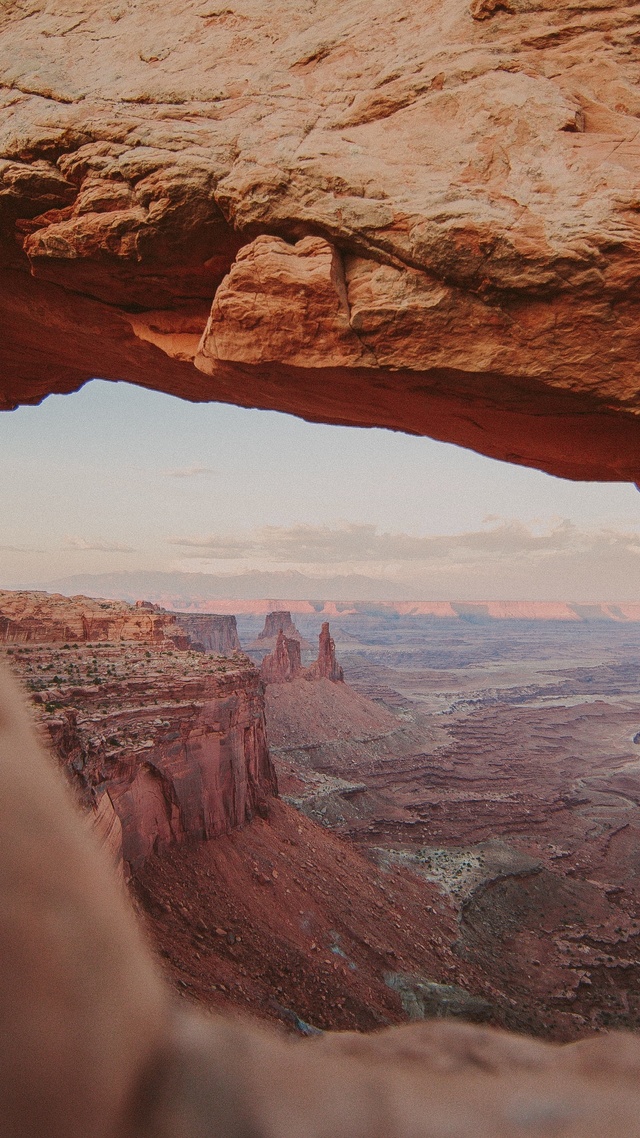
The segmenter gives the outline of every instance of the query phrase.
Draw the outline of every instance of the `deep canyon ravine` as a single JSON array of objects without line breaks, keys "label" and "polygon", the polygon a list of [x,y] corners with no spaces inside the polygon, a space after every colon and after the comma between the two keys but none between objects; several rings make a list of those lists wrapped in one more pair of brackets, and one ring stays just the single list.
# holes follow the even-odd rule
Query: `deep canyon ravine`
[{"label": "deep canyon ravine", "polygon": [[[640,665],[640,629],[600,613],[599,621],[485,619],[345,610],[334,625],[347,683],[324,615],[299,615],[303,636],[286,612],[241,617],[243,640],[255,662],[241,654],[235,618],[166,612],[156,606],[0,592],[3,635],[9,658],[31,692],[54,750],[111,858],[124,874],[177,992],[209,1008],[246,1010],[308,1035],[329,1029],[364,1029],[408,1019],[456,1016],[565,1042],[610,1027],[634,1029],[638,1022],[637,974],[640,967],[636,850],[640,828],[637,673]],[[311,643],[320,631],[319,656],[310,666]]]}]

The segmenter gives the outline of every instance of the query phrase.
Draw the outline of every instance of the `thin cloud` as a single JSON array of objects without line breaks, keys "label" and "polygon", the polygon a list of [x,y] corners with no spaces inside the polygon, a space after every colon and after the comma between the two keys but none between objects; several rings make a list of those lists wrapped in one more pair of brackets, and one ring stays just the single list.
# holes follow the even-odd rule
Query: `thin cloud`
[{"label": "thin cloud", "polygon": [[234,571],[292,569],[316,577],[337,574],[355,577],[359,574],[404,586],[418,599],[578,599],[640,600],[640,532],[613,528],[583,529],[568,519],[552,519],[545,525],[538,518],[528,526],[521,521],[494,517],[483,528],[459,534],[420,536],[403,533],[380,532],[373,524],[348,523],[336,526],[264,527],[237,535],[195,535],[170,538],[169,544],[179,547],[180,567],[186,569],[197,560],[201,571],[215,571],[216,564],[234,562]]},{"label": "thin cloud", "polygon": [[25,553],[36,553],[41,554],[47,551],[44,550],[26,546],[16,546],[5,544],[0,544],[0,551],[4,552]]},{"label": "thin cloud", "polygon": [[128,553],[135,552],[134,548],[120,543],[106,541],[99,539],[89,540],[78,536],[66,535],[64,541],[64,548],[70,550]]},{"label": "thin cloud", "polygon": [[199,465],[193,465],[183,468],[169,469],[165,471],[166,476],[176,478],[191,478],[201,476],[211,476],[217,473],[215,468]]},{"label": "thin cloud", "polygon": [[609,550],[613,547],[635,553],[640,544],[640,534],[609,530],[584,531],[568,520],[557,520],[546,529],[532,528],[519,521],[491,517],[491,527],[454,535],[415,536],[404,533],[382,533],[372,524],[348,523],[337,527],[298,525],[287,527],[268,526],[240,535],[197,535],[169,538],[167,543],[183,548],[185,557],[207,560],[259,560],[291,564],[321,565],[355,563],[423,562],[468,562],[510,559],[521,557],[540,558]]}]

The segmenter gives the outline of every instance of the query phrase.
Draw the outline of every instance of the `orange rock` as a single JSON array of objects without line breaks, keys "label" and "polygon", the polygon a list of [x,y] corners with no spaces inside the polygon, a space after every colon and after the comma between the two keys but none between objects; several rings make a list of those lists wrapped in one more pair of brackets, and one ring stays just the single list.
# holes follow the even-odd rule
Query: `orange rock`
[{"label": "orange rock", "polygon": [[[460,0],[452,7],[430,0],[410,11],[396,0],[377,0],[374,10],[328,0],[322,10],[252,5],[245,10],[203,11],[200,1],[153,0],[114,9],[86,0],[74,32],[58,4],[33,12],[11,7],[0,15],[0,72],[6,93],[0,147],[2,353],[0,407],[37,401],[50,391],[72,391],[93,375],[136,382],[197,400],[215,399],[294,412],[312,419],[396,428],[443,438],[501,458],[576,478],[638,480],[638,182],[636,10],[622,3],[571,5],[529,0]],[[72,33],[74,67],[60,68],[58,45]]]}]

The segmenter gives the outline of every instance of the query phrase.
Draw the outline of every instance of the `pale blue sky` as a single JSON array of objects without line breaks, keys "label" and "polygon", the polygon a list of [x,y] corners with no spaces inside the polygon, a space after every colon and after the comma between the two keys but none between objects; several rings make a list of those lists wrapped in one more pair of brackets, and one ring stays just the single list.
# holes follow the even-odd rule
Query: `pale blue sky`
[{"label": "pale blue sky", "polygon": [[[331,572],[336,565],[375,575],[419,575],[421,560],[414,548],[407,562],[400,540],[397,556],[388,540],[382,552],[358,553],[343,536],[364,523],[378,527],[379,533],[420,537],[488,532],[497,558],[494,572],[509,574],[509,559],[501,554],[500,533],[511,534],[502,552],[508,552],[516,523],[538,536],[568,519],[580,535],[612,530],[609,546],[626,540],[630,553],[624,579],[640,601],[640,516],[640,495],[631,485],[573,483],[480,456],[451,445],[377,429],[367,430],[309,424],[289,416],[216,404],[196,405],[127,385],[95,381],[73,396],[50,396],[41,406],[0,414],[0,475],[3,487],[3,509],[0,524],[0,586],[13,587],[79,572],[103,572],[124,569],[177,569],[232,573],[244,568],[272,568],[283,563],[283,536],[292,526],[321,527],[321,572]],[[596,551],[580,536],[584,573],[598,573],[587,559],[602,556],[602,535]],[[539,590],[539,565],[531,580],[529,599]],[[286,565],[296,565],[289,534]],[[300,569],[315,572],[307,550]],[[423,565],[426,600],[430,576]],[[265,525],[279,530],[255,534]],[[232,538],[240,541],[234,555]]]}]

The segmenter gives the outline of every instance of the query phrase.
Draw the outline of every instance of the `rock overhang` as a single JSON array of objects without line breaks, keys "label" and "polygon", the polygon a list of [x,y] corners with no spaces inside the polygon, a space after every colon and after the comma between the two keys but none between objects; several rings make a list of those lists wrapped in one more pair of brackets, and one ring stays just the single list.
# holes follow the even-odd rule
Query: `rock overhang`
[{"label": "rock overhang", "polygon": [[223,8],[197,1],[104,7],[90,0],[71,14],[62,0],[11,7],[0,18],[0,212],[5,338],[0,407],[38,401],[51,391],[73,391],[92,376],[131,381],[197,401],[215,400],[285,410],[313,420],[411,430],[571,478],[636,480],[640,472],[638,408],[638,276],[640,169],[638,71],[633,49],[639,9],[618,3],[557,4],[536,0],[431,3],[413,13],[393,0],[343,5],[327,0],[320,12],[285,2],[275,10],[251,0]]}]

